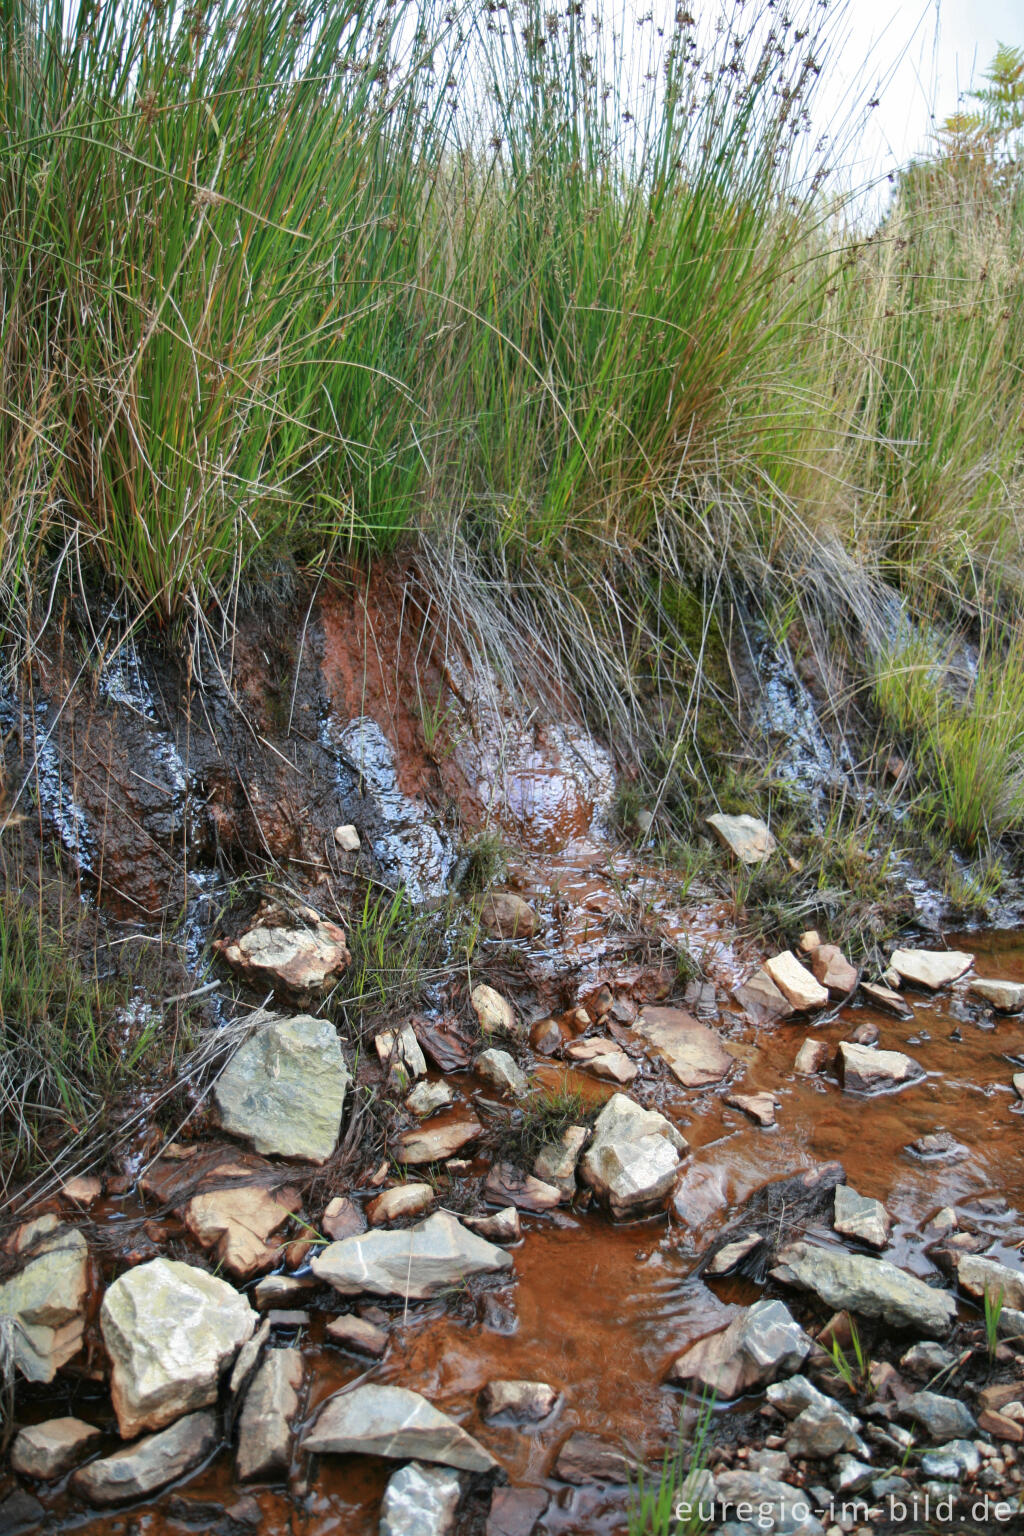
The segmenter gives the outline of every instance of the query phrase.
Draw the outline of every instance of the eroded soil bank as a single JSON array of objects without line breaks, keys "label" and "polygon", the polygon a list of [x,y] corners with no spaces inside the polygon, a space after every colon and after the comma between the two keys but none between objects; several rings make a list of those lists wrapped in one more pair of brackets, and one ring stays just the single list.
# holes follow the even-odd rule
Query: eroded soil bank
[{"label": "eroded soil bank", "polygon": [[[760,1381],[717,1396],[706,1454],[717,1477],[743,1471],[805,1493],[814,1510],[838,1495],[844,1454],[868,1469],[856,1487],[878,1512],[838,1528],[896,1530],[887,1499],[941,1485],[969,1513],[977,1496],[1019,1504],[1021,1416],[1003,1415],[1024,1375],[1013,1327],[988,1340],[981,1296],[956,1281],[962,1255],[986,1255],[1019,1277],[1024,1163],[1016,1073],[1024,1069],[1024,1023],[970,990],[976,976],[1024,983],[1024,942],[1016,931],[903,936],[904,946],[973,954],[973,969],[935,992],[898,983],[906,1017],[878,1011],[858,992],[771,1020],[736,995],[767,955],[719,893],[684,880],[615,830],[615,763],[578,723],[521,709],[493,676],[472,676],[426,621],[413,577],[327,591],[275,624],[253,618],[239,633],[230,677],[207,667],[201,680],[129,645],[85,668],[78,648],[38,660],[25,689],[4,699],[6,809],[2,844],[7,884],[46,867],[88,912],[96,955],[149,944],[162,956],[132,994],[160,1031],[192,1033],[179,1082],[149,1084],[53,1166],[9,1175],[5,1286],[32,1261],[23,1223],[48,1213],[86,1238],[90,1262],[80,1347],[47,1382],[14,1382],[15,1429],[70,1414],[102,1429],[94,1460],[120,1448],[100,1302],[117,1278],[162,1256],[223,1274],[272,1323],[267,1348],[298,1350],[304,1371],[285,1464],[269,1479],[237,1480],[238,1404],[219,1386],[216,1452],[151,1497],[97,1512],[63,1474],[51,1481],[4,1470],[0,1509],[6,1528],[165,1533],[199,1530],[372,1536],[395,1462],[374,1455],[308,1454],[302,1440],[333,1393],[367,1381],[411,1388],[463,1426],[500,1463],[497,1477],[464,1476],[454,1525],[460,1533],[624,1533],[636,1493],[589,1448],[575,1467],[560,1456],[577,1430],[656,1471],[681,1422],[692,1435],[698,1406],[671,1373],[689,1347],[769,1297],[783,1301],[808,1339],[805,1373],[858,1420],[857,1447],[806,1455]],[[253,1152],[246,1137],[225,1135],[213,1083],[268,1002],[280,1017],[309,1012],[332,1021],[351,1080],[336,1148],[323,1163]],[[363,1228],[371,1201],[403,1182],[428,1185],[420,1211],[371,1230],[406,1231],[440,1210],[471,1218],[518,1205],[520,1232],[501,1275],[465,1279],[430,1299],[340,1292],[314,1275],[332,1200],[349,1199]],[[653,1212],[613,1221],[601,1184],[571,1165],[557,1204],[524,1181],[544,1145],[578,1123],[586,1136],[616,1092],[663,1116],[689,1143]],[[956,1323],[933,1337],[955,1364],[924,1375],[901,1363],[922,1332],[772,1277],[778,1253],[796,1240],[890,1264],[956,1300]],[[210,945],[245,934],[270,911],[277,926],[304,934],[326,921],[344,929],[353,958],[314,990],[233,972]],[[229,1184],[295,1190],[294,1213],[266,1238],[270,1254],[233,1268],[188,1223],[189,1200],[222,1189]],[[876,1052],[902,1052],[917,1068],[905,1087],[860,1091],[836,1064],[839,1046],[856,1036]],[[549,1383],[558,1403],[537,1423],[487,1417],[482,1389],[505,1380]],[[836,1180],[884,1207],[892,1226],[882,1249],[833,1228]],[[972,1424],[956,1438],[919,1428],[907,1448],[908,1400],[928,1387],[963,1404]],[[449,1154],[401,1163],[409,1134],[437,1135],[472,1116],[478,1129]],[[331,1339],[329,1322],[353,1314],[383,1332],[379,1359]],[[528,1081],[504,1090],[474,1064],[483,1049],[505,1051]],[[713,1279],[706,1263],[726,1235],[760,1239],[731,1272]],[[413,1083],[447,1084],[452,1103],[422,1120],[404,1102]],[[382,1032],[412,1023],[422,1067],[375,1048]],[[510,925],[488,908],[481,882],[495,875],[498,889],[515,895],[530,913]],[[841,1310],[852,1312],[863,1372],[845,1321],[839,1356],[810,1342]],[[511,1005],[506,1025],[483,1030],[475,991],[483,982]],[[954,1440],[982,1445],[958,1473],[923,1464]],[[418,912],[415,944],[387,914],[400,887]],[[656,1047],[649,1025],[689,1030],[686,1060]],[[770,1126],[728,1101],[736,1095],[768,1095]],[[816,1071],[795,1069],[805,1039],[822,1045]],[[360,847],[346,850],[334,832],[354,826]],[[268,1274],[298,1282],[274,1293]],[[978,1529],[1016,1529],[994,1517]]]}]

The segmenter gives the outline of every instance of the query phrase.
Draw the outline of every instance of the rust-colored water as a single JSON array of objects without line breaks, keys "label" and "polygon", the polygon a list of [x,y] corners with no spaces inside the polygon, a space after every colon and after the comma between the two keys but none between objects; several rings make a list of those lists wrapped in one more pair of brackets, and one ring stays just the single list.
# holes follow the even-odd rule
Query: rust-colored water
[{"label": "rust-colored water", "polygon": [[[937,1209],[995,1195],[1008,1197],[1006,1210],[986,1210],[982,1222],[1004,1255],[1022,1235],[1015,1202],[1024,1186],[1024,1126],[1010,1077],[1024,1062],[1024,1021],[995,1018],[957,993],[934,997],[909,993],[916,1017],[906,1024],[862,1008],[850,1009],[822,1033],[833,1044],[869,1018],[879,1025],[882,1047],[908,1051],[927,1072],[923,1081],[897,1094],[866,1099],[843,1093],[832,1078],[800,1078],[791,1067],[808,1026],[786,1023],[757,1031],[737,1016],[724,1016],[720,1029],[737,1063],[728,1088],[695,1093],[663,1084],[657,1099],[682,1128],[693,1147],[668,1220],[616,1227],[599,1214],[524,1217],[525,1241],[515,1251],[515,1279],[496,1294],[497,1306],[469,1293],[452,1304],[418,1304],[393,1324],[391,1348],[372,1379],[414,1387],[466,1425],[499,1457],[514,1484],[547,1486],[553,1498],[542,1529],[607,1536],[625,1529],[625,1492],[569,1490],[547,1475],[561,1440],[576,1426],[657,1455],[673,1436],[681,1398],[661,1383],[669,1360],[691,1340],[720,1325],[759,1293],[747,1283],[711,1288],[692,1274],[696,1259],[747,1196],[768,1181],[837,1157],[857,1191],[884,1201],[895,1220],[889,1258],[923,1276],[932,1273],[922,1228]],[[360,1458],[325,1458],[311,1469],[297,1459],[291,1490],[257,1491],[266,1536],[375,1536],[387,1464]],[[528,1431],[489,1425],[478,1416],[477,1393],[492,1377],[540,1378],[563,1392],[562,1406],[549,1422]],[[304,1342],[310,1386],[307,1416],[322,1399],[370,1367],[323,1342],[320,1317]],[[73,1519],[90,1536],[129,1528],[147,1536],[175,1536],[184,1529],[164,1496],[158,1505],[124,1516]],[[1024,979],[1024,948],[1019,935],[971,937],[981,974]],[[773,1091],[779,1102],[777,1128],[764,1132],[722,1101],[735,1088]],[[246,1490],[233,1487],[229,1459],[223,1455],[188,1485],[186,1497],[229,1505]],[[960,1161],[923,1161],[906,1149],[918,1136],[949,1130],[964,1150]],[[52,1501],[58,1513],[71,1512],[59,1492]]]}]

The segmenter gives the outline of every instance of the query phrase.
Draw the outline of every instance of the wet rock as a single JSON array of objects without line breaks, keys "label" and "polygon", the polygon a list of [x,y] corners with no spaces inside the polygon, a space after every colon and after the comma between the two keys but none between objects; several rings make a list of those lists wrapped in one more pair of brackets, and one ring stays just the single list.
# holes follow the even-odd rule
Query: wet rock
[{"label": "wet rock", "polygon": [[490,1332],[503,1336],[510,1336],[518,1332],[519,1322],[511,1297],[507,1295],[497,1295],[486,1291],[480,1299],[480,1315],[482,1326]]},{"label": "wet rock", "polygon": [[490,1169],[484,1185],[484,1198],[492,1203],[515,1206],[522,1210],[539,1213],[552,1210],[566,1199],[561,1189],[525,1172],[506,1162],[498,1162]]},{"label": "wet rock", "polygon": [[791,1017],[796,1010],[771,978],[766,969],[762,967],[733,992],[733,996],[755,1024],[769,1023],[779,1019]]},{"label": "wet rock", "polygon": [[67,1181],[61,1188],[61,1197],[65,1200],[74,1204],[88,1206],[94,1203],[101,1195],[103,1191],[103,1182],[98,1176],[77,1176]]},{"label": "wet rock", "polygon": [[771,1274],[781,1282],[814,1292],[830,1307],[869,1317],[878,1317],[899,1328],[912,1328],[930,1337],[947,1334],[956,1318],[955,1299],[881,1259],[844,1252],[799,1240],[781,1250]]},{"label": "wet rock", "polygon": [[[736,1470],[721,1473],[715,1478],[718,1500],[727,1515],[736,1512],[740,1506],[748,1506],[760,1525],[752,1528],[747,1521],[735,1527],[736,1536],[745,1535],[748,1529],[760,1529],[778,1536],[825,1536],[825,1528],[811,1509],[812,1502],[806,1490],[769,1477],[760,1473]],[[729,1527],[722,1527],[723,1536]]]},{"label": "wet rock", "polygon": [[461,1494],[461,1482],[458,1473],[447,1467],[432,1466],[413,1461],[393,1474],[387,1485],[381,1505],[379,1536],[451,1536],[455,1529],[455,1518]]},{"label": "wet rock", "polygon": [[505,939],[530,938],[536,933],[538,925],[536,914],[527,902],[513,892],[495,892],[485,897],[480,914],[481,924],[490,935]]},{"label": "wet rock", "polygon": [[343,852],[354,853],[359,851],[361,847],[361,841],[356,827],[351,824],[344,824],[336,827],[333,834],[335,843]]},{"label": "wet rock", "polygon": [[921,1391],[904,1399],[898,1410],[900,1418],[923,1427],[936,1443],[973,1436],[978,1432],[978,1424],[965,1403],[960,1400],[929,1391]]},{"label": "wet rock", "polygon": [[346,1092],[351,1080],[335,1029],[328,1020],[299,1015],[288,1019],[274,1019],[260,1027],[232,1056],[215,1084],[214,1095],[225,1130],[251,1142],[258,1152],[322,1163],[331,1156],[337,1144]]},{"label": "wet rock", "polygon": [[279,993],[301,999],[319,996],[346,970],[352,960],[342,928],[310,912],[303,927],[282,926],[276,923],[255,926],[236,941],[218,940],[213,946],[236,972],[259,987],[271,986]]},{"label": "wet rock", "polygon": [[725,1103],[740,1110],[763,1128],[770,1128],[776,1125],[776,1107],[773,1095],[766,1092],[748,1094],[735,1094],[727,1096]]},{"label": "wet rock", "polygon": [[14,1473],[41,1481],[52,1481],[62,1476],[91,1452],[102,1437],[101,1430],[75,1417],[61,1417],[20,1429],[14,1441],[11,1452],[11,1466]]},{"label": "wet rock", "polygon": [[914,1018],[913,1010],[899,994],[890,987],[880,983],[862,982],[860,991],[870,1004],[902,1020],[909,1020]]},{"label": "wet rock", "polygon": [[919,1379],[930,1380],[941,1372],[950,1371],[955,1364],[957,1358],[951,1351],[934,1341],[927,1341],[914,1344],[900,1359],[900,1368],[905,1374]]},{"label": "wet rock", "polygon": [[374,1231],[329,1245],[311,1262],[315,1275],[343,1295],[370,1294],[426,1299],[476,1274],[495,1274],[512,1268],[513,1260],[507,1253],[467,1230],[454,1216],[440,1211],[412,1228]]},{"label": "wet rock", "polygon": [[716,1033],[684,1010],[676,1008],[645,1007],[634,1027],[656,1055],[663,1059],[684,1088],[701,1088],[721,1081],[733,1065],[733,1058],[724,1047]]},{"label": "wet rock", "polygon": [[372,1226],[381,1226],[402,1218],[420,1215],[429,1208],[434,1198],[434,1190],[430,1185],[421,1183],[408,1183],[388,1188],[367,1205],[367,1215]]},{"label": "wet rock", "polygon": [[834,1406],[833,1400],[820,1390],[804,1375],[796,1374],[768,1386],[766,1396],[769,1403],[788,1419],[795,1420],[809,1408],[826,1409]]},{"label": "wet rock", "polygon": [[470,1000],[479,1022],[481,1031],[485,1036],[494,1033],[514,1033],[516,1026],[515,1014],[511,1005],[502,995],[486,984],[480,983],[471,991]]},{"label": "wet rock", "polygon": [[127,1439],[144,1429],[155,1429],[216,1400],[220,1377],[255,1329],[257,1317],[250,1305],[230,1284],[186,1263],[158,1258],[120,1275],[107,1289],[100,1312],[101,1330],[112,1363],[111,1392],[121,1435]]},{"label": "wet rock", "polygon": [[416,1034],[411,1025],[407,1024],[401,1028],[385,1030],[377,1035],[374,1042],[378,1057],[383,1067],[388,1073],[388,1082],[403,1089],[413,1081],[426,1075],[427,1065]]},{"label": "wet rock", "polygon": [[498,1092],[517,1098],[525,1096],[530,1090],[529,1080],[510,1054],[503,1050],[491,1048],[481,1053],[474,1062],[474,1072]]},{"label": "wet rock", "polygon": [[272,1349],[265,1354],[246,1394],[239,1422],[236,1472],[240,1481],[269,1480],[283,1476],[287,1472],[291,1456],[292,1424],[299,1411],[299,1396],[304,1374],[303,1357],[298,1349]]},{"label": "wet rock", "polygon": [[813,954],[811,958],[812,969],[816,979],[826,988],[832,998],[841,999],[850,995],[857,986],[859,978],[859,972],[846,958],[836,945],[821,945]]},{"label": "wet rock", "polygon": [[816,1075],[827,1067],[830,1055],[830,1048],[827,1041],[806,1038],[801,1046],[794,1063],[794,1070],[801,1075]]},{"label": "wet rock", "polygon": [[614,1444],[591,1434],[575,1431],[561,1446],[553,1470],[553,1475],[563,1481],[578,1485],[601,1483],[624,1485],[635,1481],[638,1468],[637,1459]]},{"label": "wet rock", "polygon": [[804,1457],[814,1459],[823,1459],[842,1452],[865,1451],[859,1435],[861,1421],[833,1401],[826,1406],[812,1404],[802,1411],[794,1421],[786,1441],[786,1451],[791,1458]]},{"label": "wet rock", "polygon": [[992,1259],[972,1254],[963,1254],[957,1264],[957,1279],[962,1288],[977,1299],[983,1299],[986,1295],[1003,1306],[1024,1311],[1024,1273]]},{"label": "wet rock", "polygon": [[448,1083],[442,1080],[434,1082],[421,1081],[405,1099],[405,1106],[411,1113],[423,1118],[448,1107],[454,1102],[454,1092]]},{"label": "wet rock", "polygon": [[981,1465],[981,1457],[974,1443],[967,1439],[954,1439],[945,1443],[941,1452],[926,1452],[921,1459],[921,1468],[924,1476],[958,1482],[965,1478],[976,1477]]},{"label": "wet rock", "polygon": [[530,1043],[533,1050],[540,1054],[548,1056],[555,1054],[561,1047],[563,1040],[562,1030],[557,1020],[551,1017],[546,1017],[537,1021],[530,1028]]},{"label": "wet rock", "polygon": [[495,1489],[492,1495],[485,1536],[534,1536],[538,1523],[548,1508],[549,1496],[545,1489],[537,1488],[501,1487]]},{"label": "wet rock", "polygon": [[365,1231],[367,1224],[365,1216],[357,1204],[347,1197],[337,1196],[330,1201],[324,1211],[320,1224],[322,1232],[332,1239],[338,1241]]},{"label": "wet rock", "polygon": [[768,959],[764,968],[791,1005],[796,1011],[812,1011],[825,1007],[829,1000],[829,993],[802,964],[791,951],[785,951]]},{"label": "wet rock", "polygon": [[502,1244],[514,1244],[521,1240],[521,1225],[518,1212],[514,1206],[509,1206],[495,1213],[485,1216],[466,1216],[462,1218],[463,1224],[471,1231],[490,1242]]},{"label": "wet rock", "polygon": [[617,1083],[621,1086],[627,1086],[635,1080],[639,1072],[638,1067],[615,1041],[603,1038],[591,1038],[574,1042],[567,1047],[566,1056],[576,1064],[591,1072],[597,1077]]},{"label": "wet rock", "polygon": [[967,987],[971,994],[980,998],[1001,1013],[1017,1013],[1024,1010],[1024,984],[979,978],[973,978]]},{"label": "wet rock", "polygon": [[416,1392],[390,1385],[369,1384],[340,1392],[326,1401],[303,1439],[303,1451],[312,1454],[361,1454],[382,1456],[393,1459],[414,1459],[481,1473],[497,1470],[498,1462],[458,1424]]},{"label": "wet rock", "polygon": [[103,1507],[132,1501],[159,1490],[196,1468],[213,1452],[219,1441],[216,1418],[212,1412],[198,1412],[179,1419],[168,1428],[144,1438],[108,1457],[93,1462],[74,1473],[70,1481],[72,1493],[92,1504]]},{"label": "wet rock", "polygon": [[763,1299],[736,1317],[725,1329],[699,1340],[675,1360],[669,1372],[669,1379],[680,1382],[693,1382],[722,1399],[730,1399],[763,1387],[783,1376],[790,1376],[799,1369],[812,1349],[812,1342],[781,1301]]},{"label": "wet rock", "polygon": [[777,844],[767,825],[761,820],[746,814],[734,816],[718,814],[706,818],[707,823],[722,846],[745,864],[754,865],[762,863],[775,851]]},{"label": "wet rock", "polygon": [[558,1141],[545,1144],[541,1149],[535,1162],[533,1171],[536,1178],[560,1191],[565,1200],[571,1200],[576,1192],[576,1167],[589,1134],[589,1128],[585,1126],[569,1126]]},{"label": "wet rock", "polygon": [[925,1074],[918,1063],[901,1052],[873,1049],[844,1041],[839,1046],[837,1064],[842,1085],[848,1091],[870,1094],[889,1091],[905,1086],[918,1080]]},{"label": "wet rock", "polygon": [[397,1158],[400,1163],[407,1165],[419,1165],[447,1159],[477,1139],[482,1131],[482,1126],[474,1114],[468,1113],[439,1123],[426,1123],[415,1129],[403,1134],[399,1142]]},{"label": "wet rock", "polygon": [[955,1137],[947,1130],[923,1135],[909,1145],[909,1150],[919,1157],[928,1160],[959,1162],[968,1156],[966,1148],[956,1141]]},{"label": "wet rock", "polygon": [[605,1105],[595,1124],[592,1140],[580,1163],[581,1177],[619,1218],[640,1214],[658,1208],[671,1188],[688,1145],[676,1128],[658,1112],[645,1110],[624,1094],[616,1093]]},{"label": "wet rock", "polygon": [[1012,1077],[1013,1086],[1019,1100],[1024,1100],[1024,1073],[1015,1073]]},{"label": "wet rock", "polygon": [[59,1369],[75,1356],[82,1346],[88,1290],[88,1246],[80,1231],[54,1222],[47,1225],[28,1248],[29,1256],[24,1266],[0,1287],[0,1317],[13,1318],[13,1364],[29,1382],[51,1382]]},{"label": "wet rock", "polygon": [[417,1018],[415,1025],[417,1036],[425,1053],[441,1072],[462,1071],[468,1066],[475,1046],[466,1026],[466,1033],[453,1019],[438,1023]]},{"label": "wet rock", "polygon": [[388,1334],[384,1329],[367,1320],[351,1314],[346,1314],[327,1323],[326,1334],[329,1340],[343,1347],[376,1358],[382,1357],[386,1351],[388,1343]]},{"label": "wet rock", "polygon": [[558,1402],[559,1394],[556,1389],[543,1382],[512,1380],[497,1380],[487,1383],[480,1395],[480,1407],[485,1418],[494,1419],[502,1416],[521,1422],[539,1422],[550,1415]]},{"label": "wet rock", "polygon": [[851,1043],[863,1046],[873,1047],[878,1044],[880,1037],[880,1031],[878,1025],[872,1021],[868,1021],[859,1025],[851,1032],[850,1039]]},{"label": "wet rock", "polygon": [[257,1183],[208,1191],[195,1196],[184,1206],[183,1215],[185,1226],[202,1247],[213,1251],[221,1265],[235,1278],[247,1279],[280,1263],[281,1245],[268,1243],[268,1239],[294,1214],[301,1210],[301,1196],[295,1188],[271,1190]]},{"label": "wet rock", "polygon": [[756,1233],[748,1233],[735,1240],[726,1243],[716,1251],[704,1270],[706,1276],[714,1277],[726,1275],[734,1271],[750,1256],[764,1246],[765,1239]]},{"label": "wet rock", "polygon": [[231,1400],[231,1410],[233,1414],[237,1408],[243,1394],[254,1374],[270,1336],[271,1324],[269,1317],[264,1317],[255,1333],[242,1345],[235,1359],[228,1382],[228,1393]]},{"label": "wet rock", "polygon": [[973,964],[974,956],[964,952],[897,949],[890,958],[890,966],[898,972],[903,981],[930,990],[937,990],[950,984],[966,973]]},{"label": "wet rock", "polygon": [[40,1501],[23,1489],[16,1488],[0,1500],[0,1531],[5,1536],[12,1536],[30,1527],[34,1531],[39,1529],[46,1515],[46,1510]]},{"label": "wet rock", "polygon": [[859,1195],[848,1185],[840,1185],[836,1187],[833,1227],[842,1236],[852,1237],[880,1249],[887,1245],[891,1232],[891,1218],[883,1205],[876,1200]]}]

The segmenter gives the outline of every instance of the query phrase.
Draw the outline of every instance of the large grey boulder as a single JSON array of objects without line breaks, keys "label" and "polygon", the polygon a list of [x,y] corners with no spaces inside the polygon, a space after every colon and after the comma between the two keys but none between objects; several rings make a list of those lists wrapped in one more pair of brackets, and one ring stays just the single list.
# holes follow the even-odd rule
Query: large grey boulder
[{"label": "large grey boulder", "polygon": [[160,1257],[123,1274],[106,1290],[100,1313],[101,1328],[112,1366],[111,1392],[122,1438],[130,1438],[144,1429],[156,1429],[215,1401],[220,1378],[254,1330],[258,1319],[249,1302],[228,1283],[194,1266]]},{"label": "large grey boulder", "polygon": [[723,1399],[730,1399],[760,1388],[798,1371],[812,1349],[812,1341],[780,1300],[761,1300],[734,1319],[725,1329],[699,1340],[677,1358],[670,1370],[670,1379],[681,1382],[692,1382]]},{"label": "large grey boulder", "polygon": [[646,1007],[633,1027],[644,1039],[656,1055],[663,1059],[683,1086],[690,1088],[704,1087],[721,1081],[733,1065],[733,1058],[725,1048],[715,1032],[694,1018],[685,1009]]},{"label": "large grey boulder", "polygon": [[947,1333],[956,1319],[956,1299],[882,1259],[827,1248],[799,1240],[781,1249],[771,1275],[782,1282],[812,1291],[834,1310],[847,1310],[863,1316],[880,1318],[897,1328],[911,1328],[931,1337]]},{"label": "large grey boulder", "polygon": [[343,1295],[366,1294],[426,1299],[474,1275],[499,1273],[514,1266],[509,1253],[467,1230],[454,1216],[440,1211],[415,1226],[400,1230],[373,1230],[329,1245],[311,1261],[313,1272]]},{"label": "large grey boulder", "polygon": [[461,1494],[461,1481],[457,1472],[448,1467],[432,1466],[413,1461],[393,1474],[385,1490],[380,1512],[379,1536],[451,1536],[455,1529],[455,1518]]},{"label": "large grey boulder", "polygon": [[282,1476],[287,1472],[291,1453],[291,1426],[299,1411],[299,1395],[304,1373],[303,1356],[297,1348],[269,1350],[264,1356],[247,1391],[239,1421],[236,1471],[240,1481],[264,1480]]},{"label": "large grey boulder", "polygon": [[266,1023],[235,1052],[215,1084],[214,1094],[224,1130],[247,1140],[261,1153],[297,1158],[322,1165],[331,1156],[337,1144],[346,1092],[351,1080],[334,1027],[328,1020],[299,1015]]},{"label": "large grey boulder", "polygon": [[108,1506],[132,1501],[159,1490],[194,1469],[212,1453],[219,1441],[215,1414],[201,1411],[182,1418],[162,1432],[148,1436],[108,1457],[93,1462],[74,1473],[70,1482],[71,1490],[78,1496],[97,1506]]},{"label": "large grey boulder", "polygon": [[55,1226],[37,1241],[25,1266],[0,1287],[0,1317],[13,1319],[13,1349],[15,1366],[30,1382],[51,1382],[59,1369],[77,1353],[82,1346],[88,1290],[88,1246],[82,1234],[69,1226]]},{"label": "large grey boulder", "polygon": [[390,1385],[368,1384],[329,1397],[301,1442],[307,1454],[366,1454],[401,1460],[414,1459],[481,1473],[499,1469],[495,1458],[456,1422],[414,1391]]},{"label": "large grey boulder", "polygon": [[645,1110],[626,1095],[617,1093],[607,1103],[596,1121],[591,1142],[580,1163],[581,1177],[609,1207],[614,1216],[623,1218],[648,1212],[660,1206],[674,1183],[688,1144],[675,1126],[657,1111]]}]

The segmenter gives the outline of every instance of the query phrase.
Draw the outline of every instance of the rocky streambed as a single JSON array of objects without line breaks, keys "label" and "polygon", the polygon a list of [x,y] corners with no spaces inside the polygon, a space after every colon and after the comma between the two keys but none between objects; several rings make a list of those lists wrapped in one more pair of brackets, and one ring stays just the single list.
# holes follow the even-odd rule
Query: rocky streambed
[{"label": "rocky streambed", "polygon": [[[1024,956],[1016,938],[993,937],[987,950],[896,951],[886,999],[850,988],[835,953],[778,955],[736,988],[691,983],[686,1001],[644,1001],[607,983],[571,1012],[529,1020],[513,995],[478,983],[447,1013],[380,1034],[374,1061],[360,1064],[325,1020],[279,1007],[255,1016],[212,1087],[219,1129],[163,1146],[137,1176],[74,1179],[10,1235],[0,1307],[19,1374],[2,1516],[7,1530],[389,1532],[625,1531],[642,1469],[654,1478],[681,1422],[692,1437],[700,1397],[713,1402],[701,1478],[682,1491],[722,1530],[885,1531],[910,1507],[922,1528],[939,1532],[963,1516],[981,1529],[1013,1529],[1020,1512],[1024,1379],[1020,1103],[1014,1068],[1023,1064]],[[359,1072],[371,1072],[396,1105],[387,1157],[359,1183],[336,1175]],[[554,1079],[581,1117],[519,1161],[506,1133]],[[815,971],[853,997],[821,1001]]]}]

